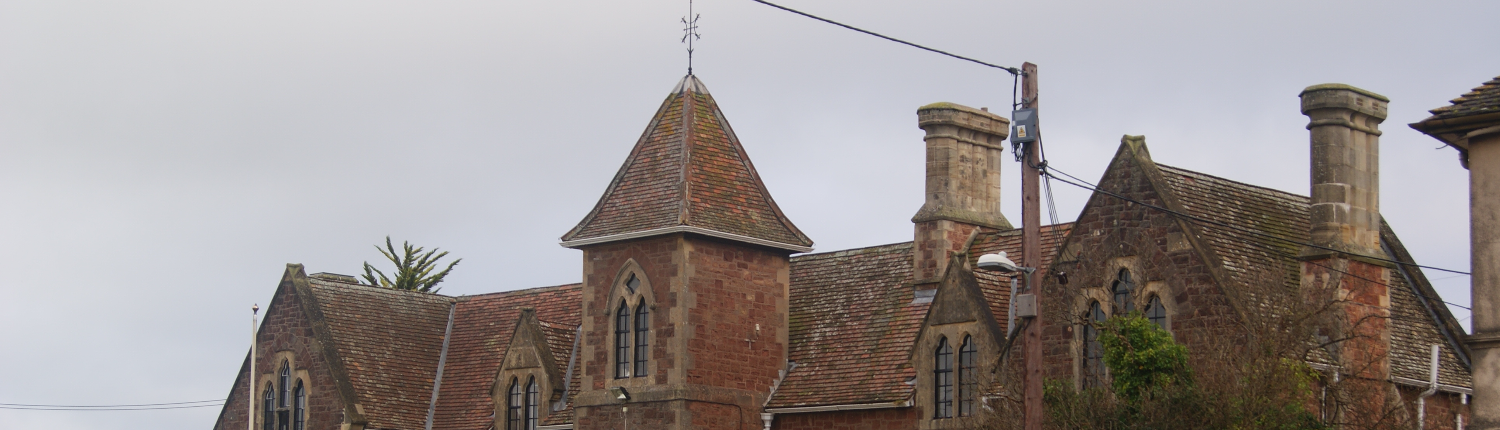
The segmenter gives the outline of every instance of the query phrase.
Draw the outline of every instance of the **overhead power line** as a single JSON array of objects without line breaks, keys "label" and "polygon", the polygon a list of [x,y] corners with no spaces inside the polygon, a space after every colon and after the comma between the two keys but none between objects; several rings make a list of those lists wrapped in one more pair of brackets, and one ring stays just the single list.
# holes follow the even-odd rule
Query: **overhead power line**
[{"label": "overhead power line", "polygon": [[759,3],[816,20],[880,38],[924,50],[975,63],[990,67],[1004,70],[1013,75],[1021,75],[1019,68],[1002,66],[936,49],[920,45],[870,31],[862,29],[810,14],[761,0],[751,0]]},{"label": "overhead power line", "polygon": [[121,411],[175,409],[183,409],[221,406],[225,400],[220,399],[216,400],[209,400],[181,402],[137,404],[99,405],[61,405],[0,403],[0,409],[9,410],[36,410],[59,411]]}]

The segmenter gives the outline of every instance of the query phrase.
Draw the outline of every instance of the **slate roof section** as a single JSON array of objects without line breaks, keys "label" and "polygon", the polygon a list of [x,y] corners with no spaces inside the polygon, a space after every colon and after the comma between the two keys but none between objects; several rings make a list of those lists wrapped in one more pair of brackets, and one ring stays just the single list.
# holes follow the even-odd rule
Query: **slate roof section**
[{"label": "slate roof section", "polygon": [[367,429],[419,429],[425,424],[452,298],[433,294],[397,290],[308,278],[309,286],[315,297],[353,388],[368,421]]},{"label": "slate roof section", "polygon": [[910,284],[912,244],[901,243],[827,253],[802,255],[792,258],[789,312],[789,360],[798,364],[784,379],[768,404],[768,408],[903,402],[911,397],[914,387],[905,383],[916,374],[907,362],[921,322],[929,307],[929,303],[913,304],[914,292]]},{"label": "slate roof section", "polygon": [[1452,100],[1450,105],[1437,108],[1428,111],[1434,115],[1423,122],[1438,119],[1450,119],[1490,113],[1500,113],[1500,77],[1496,77],[1475,88],[1459,97]]},{"label": "slate roof section", "polygon": [[[1250,185],[1188,170],[1157,164],[1170,191],[1192,216],[1226,223],[1239,229],[1262,232],[1303,242],[1310,241],[1309,211],[1310,201],[1308,197]],[[1406,272],[1418,280],[1419,285],[1413,286],[1405,280],[1400,271],[1394,271],[1389,287],[1391,298],[1391,372],[1393,376],[1424,381],[1430,376],[1430,345],[1440,344],[1440,383],[1463,387],[1472,387],[1470,370],[1459,357],[1453,339],[1462,339],[1461,329],[1417,267],[1406,267]],[[1222,262],[1228,275],[1241,279],[1252,280],[1268,275],[1252,270],[1273,261],[1285,270],[1285,282],[1294,287],[1300,283],[1299,245],[1221,227],[1195,225]],[[1410,257],[1387,225],[1383,225],[1382,242],[1401,256]]]},{"label": "slate roof section", "polygon": [[[566,285],[459,297],[455,315],[454,327],[434,421],[434,428],[486,430],[491,424],[494,401],[491,396],[491,389],[523,308],[533,308],[539,320],[551,325],[578,327],[581,316],[581,284]],[[556,357],[563,372],[572,348],[571,330],[566,340],[555,339],[554,331],[544,327],[550,346],[556,355],[559,348],[558,342],[566,342],[568,352]]]},{"label": "slate roof section", "polygon": [[574,247],[647,235],[672,233],[668,229],[697,228],[720,237],[805,252],[813,243],[785,217],[771,197],[714,99],[695,76],[688,75],[666,99],[595,207],[577,226],[562,237],[563,246]]}]

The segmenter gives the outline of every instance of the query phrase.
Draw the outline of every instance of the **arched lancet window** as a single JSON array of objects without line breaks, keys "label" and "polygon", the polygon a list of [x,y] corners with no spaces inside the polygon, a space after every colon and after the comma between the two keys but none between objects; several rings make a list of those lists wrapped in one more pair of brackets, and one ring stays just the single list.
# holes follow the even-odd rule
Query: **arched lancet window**
[{"label": "arched lancet window", "polygon": [[934,413],[933,417],[937,419],[953,417],[953,387],[952,350],[947,340],[944,336],[940,341],[934,355]]},{"label": "arched lancet window", "polygon": [[535,381],[535,375],[528,378],[526,389],[526,419],[525,430],[536,430],[539,422],[539,389]]},{"label": "arched lancet window", "polygon": [[275,389],[273,384],[268,384],[264,390],[263,399],[263,407],[262,430],[274,430],[275,426]]},{"label": "arched lancet window", "polygon": [[634,371],[633,376],[638,377],[647,375],[649,352],[649,310],[645,301],[643,299],[635,311],[635,318]]},{"label": "arched lancet window", "polygon": [[523,430],[523,401],[521,389],[516,378],[513,377],[508,388],[507,405],[507,411],[506,413],[507,421],[506,430]]},{"label": "arched lancet window", "polygon": [[289,361],[283,360],[281,365],[278,384],[279,390],[279,400],[277,406],[284,408],[289,407],[289,398],[288,394],[290,387],[290,370]]},{"label": "arched lancet window", "polygon": [[630,377],[630,349],[631,345],[630,340],[630,328],[631,314],[623,299],[616,311],[615,344],[615,371],[617,379]]},{"label": "arched lancet window", "polygon": [[1132,281],[1130,272],[1126,269],[1121,269],[1116,280],[1113,285],[1112,289],[1115,307],[1123,314],[1134,310],[1131,295],[1134,289],[1134,285]]},{"label": "arched lancet window", "polygon": [[1096,301],[1091,303],[1082,331],[1083,335],[1083,388],[1101,387],[1104,374],[1104,365],[1102,359],[1102,346],[1099,341],[1099,333],[1094,324],[1105,320],[1105,315],[1099,303]]},{"label": "arched lancet window", "polygon": [[305,430],[306,414],[306,395],[303,383],[299,378],[296,383],[293,392],[293,417],[292,430]]},{"label": "arched lancet window", "polygon": [[960,348],[958,372],[959,388],[959,401],[958,416],[972,416],[974,412],[974,405],[978,390],[978,381],[975,362],[977,350],[971,336],[966,335]]},{"label": "arched lancet window", "polygon": [[1164,307],[1158,295],[1152,295],[1147,306],[1146,313],[1146,317],[1164,331],[1170,332]]}]

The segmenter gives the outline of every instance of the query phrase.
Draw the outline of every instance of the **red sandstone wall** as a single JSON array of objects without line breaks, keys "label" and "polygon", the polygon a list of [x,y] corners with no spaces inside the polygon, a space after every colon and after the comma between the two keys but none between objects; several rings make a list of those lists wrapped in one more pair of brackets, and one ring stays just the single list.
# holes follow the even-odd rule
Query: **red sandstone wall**
[{"label": "red sandstone wall", "polygon": [[650,283],[657,309],[651,313],[652,339],[648,378],[654,384],[665,384],[670,370],[677,366],[677,358],[667,352],[667,346],[675,342],[676,332],[669,320],[669,309],[677,305],[677,296],[671,293],[671,285],[678,282],[678,267],[674,259],[680,250],[680,242],[674,235],[625,242],[606,244],[587,248],[584,253],[583,319],[586,324],[582,349],[584,389],[603,390],[608,380],[613,377],[612,318],[603,311],[614,306],[607,302],[619,270],[632,258],[640,265]]},{"label": "red sandstone wall", "polygon": [[[279,371],[280,361],[270,359],[282,351],[291,351],[297,360],[293,367],[307,371],[310,379],[304,381],[307,392],[307,430],[337,430],[343,422],[343,405],[328,365],[316,347],[310,320],[302,310],[302,305],[289,285],[282,285],[267,308],[258,336],[257,376],[257,387],[263,387],[266,381],[259,379],[266,374],[274,374]],[[245,416],[247,409],[246,400],[248,379],[245,373],[246,361],[239,372],[224,409],[215,425],[215,430],[240,430],[246,428]],[[261,428],[261,413],[257,402],[256,430]],[[254,398],[258,399],[262,392],[258,388]]]},{"label": "red sandstone wall", "polygon": [[[1192,349],[1195,342],[1212,336],[1216,329],[1232,323],[1237,316],[1228,305],[1224,294],[1215,283],[1209,268],[1196,251],[1183,245],[1187,236],[1181,227],[1170,215],[1116,198],[1096,194],[1073,228],[1056,270],[1068,272],[1069,284],[1060,286],[1055,276],[1044,279],[1043,310],[1046,321],[1043,332],[1045,373],[1047,378],[1074,380],[1076,326],[1066,322],[1079,320],[1086,309],[1077,307],[1084,289],[1107,289],[1117,275],[1117,268],[1110,261],[1124,257],[1136,257],[1139,266],[1132,273],[1138,287],[1144,287],[1151,282],[1164,282],[1165,289],[1158,293],[1171,314],[1169,320],[1173,334]],[[1159,206],[1166,205],[1141,170],[1132,166],[1128,168],[1113,168],[1101,182],[1117,193],[1135,200]]]},{"label": "red sandstone wall", "polygon": [[693,240],[688,259],[691,269],[688,288],[695,300],[688,312],[688,325],[694,333],[687,345],[689,359],[686,383],[767,393],[783,368],[786,355],[786,316],[789,261],[784,253],[709,240]]},{"label": "red sandstone wall", "polygon": [[895,408],[885,409],[793,414],[776,415],[772,430],[893,430],[917,429],[918,425],[918,408]]}]

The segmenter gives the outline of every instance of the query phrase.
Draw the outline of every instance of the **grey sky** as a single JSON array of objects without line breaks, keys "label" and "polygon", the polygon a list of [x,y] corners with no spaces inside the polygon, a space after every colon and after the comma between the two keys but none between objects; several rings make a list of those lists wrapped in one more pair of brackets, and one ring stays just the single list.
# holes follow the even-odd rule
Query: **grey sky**
[{"label": "grey sky", "polygon": [[[148,403],[224,398],[245,354],[250,304],[268,302],[286,263],[304,263],[310,272],[356,273],[385,235],[447,250],[465,259],[442,286],[445,294],[469,294],[578,282],[580,253],[557,246],[557,239],[588,212],[686,65],[680,22],[686,1],[483,2],[479,1],[0,1],[0,292],[0,403],[89,404]],[[1331,82],[1352,84],[1392,98],[1382,143],[1382,211],[1420,263],[1468,270],[1466,176],[1452,150],[1404,126],[1500,72],[1500,2],[1285,1],[1211,2],[781,0],[788,6],[990,62],[1039,64],[1043,129],[1053,167],[1096,180],[1124,134],[1145,134],[1153,157],[1161,163],[1306,195],[1308,137],[1296,94],[1307,85]],[[910,218],[921,204],[923,150],[914,110],[927,102],[949,101],[1003,112],[1010,101],[1011,77],[1001,72],[887,42],[743,0],[699,0],[701,30],[694,70],[712,91],[783,211],[825,251],[911,240]],[[208,428],[219,409],[132,412],[0,411],[0,429]],[[1428,271],[1446,301],[1468,304],[1468,278]],[[1075,217],[1087,194],[1057,183],[1058,211],[1065,222]],[[1017,164],[1006,163],[1004,213],[1019,223]]]}]

